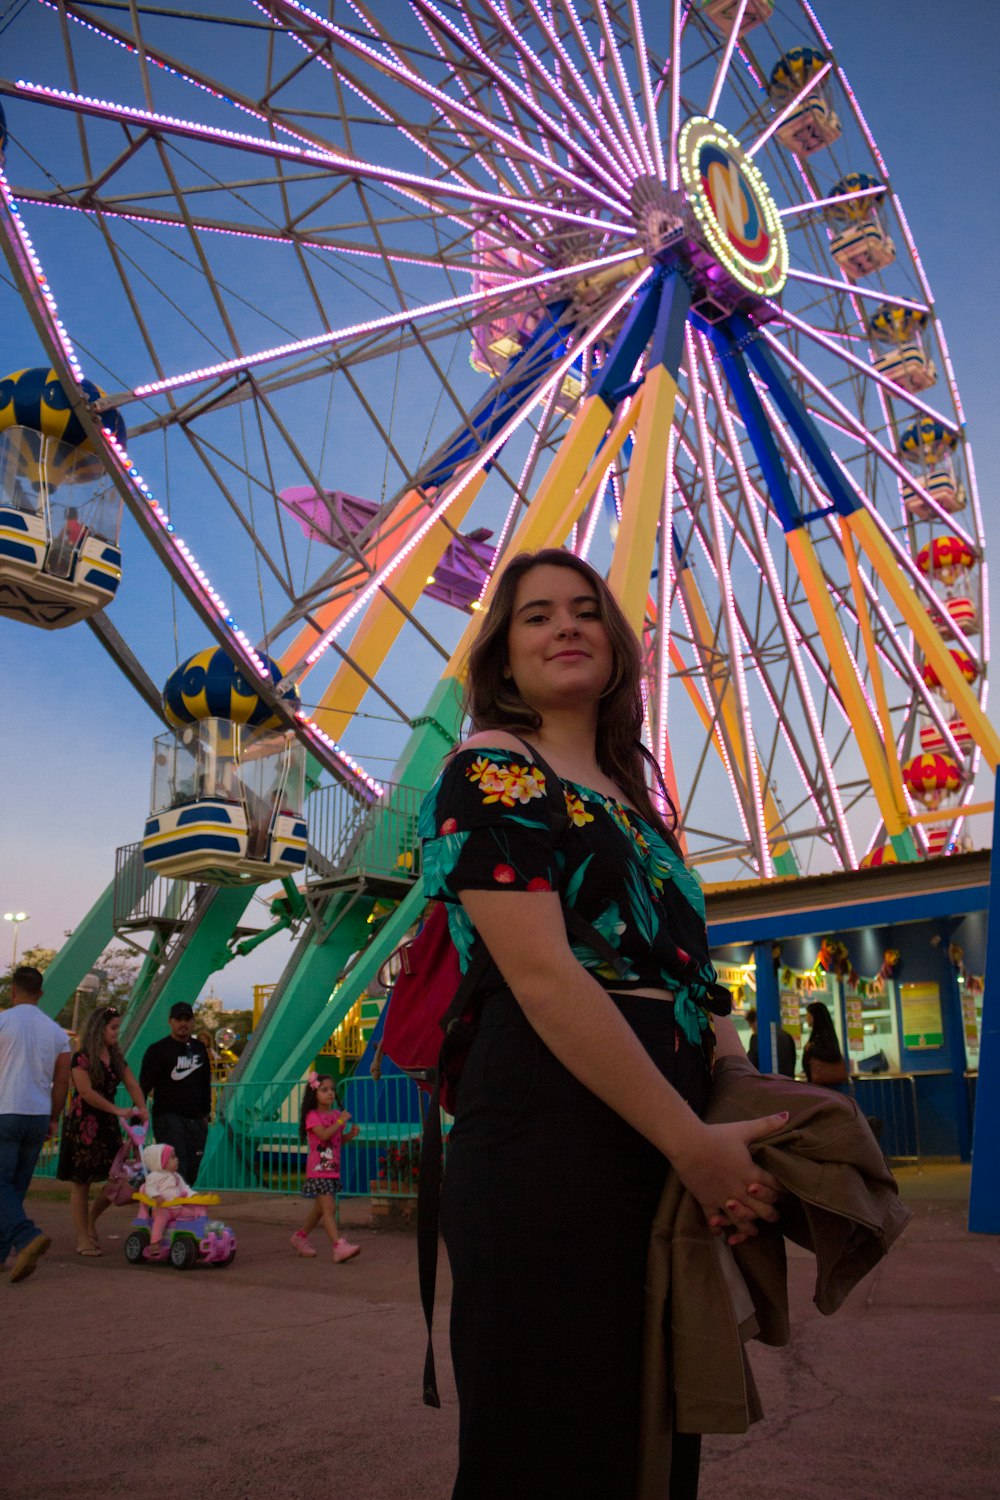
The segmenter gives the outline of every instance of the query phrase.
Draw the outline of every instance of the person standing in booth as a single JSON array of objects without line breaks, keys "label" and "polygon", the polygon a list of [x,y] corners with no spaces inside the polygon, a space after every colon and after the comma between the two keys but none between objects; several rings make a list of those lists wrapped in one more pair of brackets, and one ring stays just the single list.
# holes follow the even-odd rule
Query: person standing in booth
[{"label": "person standing in booth", "polygon": [[[780,1023],[776,1029],[776,1065],[774,1071],[789,1078],[794,1078],[796,1069],[796,1048],[794,1038]],[[758,1016],[756,1008],[750,1007],[745,1013],[745,1018],[751,1033],[747,1049],[748,1058],[752,1065],[759,1070],[758,1053]]]},{"label": "person standing in booth", "polygon": [[151,1114],[154,1134],[158,1142],[171,1144],[177,1153],[181,1175],[190,1186],[196,1182],[206,1143],[212,1103],[210,1058],[204,1043],[193,1037],[194,1011],[188,1002],[176,1002],[169,1011],[170,1035],[150,1045],[143,1058],[140,1071],[140,1087],[147,1100],[152,1096]]}]

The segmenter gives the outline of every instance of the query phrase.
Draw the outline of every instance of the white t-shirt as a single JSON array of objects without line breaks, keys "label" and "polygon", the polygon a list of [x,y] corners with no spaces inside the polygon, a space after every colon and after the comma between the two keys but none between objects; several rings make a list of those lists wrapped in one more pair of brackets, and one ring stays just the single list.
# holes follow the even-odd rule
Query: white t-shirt
[{"label": "white t-shirt", "polygon": [[0,1114],[50,1115],[53,1072],[57,1058],[70,1050],[69,1038],[63,1029],[31,1003],[21,1003],[0,1013]]}]

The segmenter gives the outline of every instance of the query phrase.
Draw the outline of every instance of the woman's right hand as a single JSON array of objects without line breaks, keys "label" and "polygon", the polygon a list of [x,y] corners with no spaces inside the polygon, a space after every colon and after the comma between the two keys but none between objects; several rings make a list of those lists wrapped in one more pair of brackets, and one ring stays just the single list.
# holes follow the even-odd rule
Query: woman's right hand
[{"label": "woman's right hand", "polygon": [[774,1133],[787,1124],[787,1111],[757,1119],[723,1124],[709,1124],[699,1121],[676,1151],[671,1152],[671,1162],[682,1182],[698,1202],[713,1233],[724,1234],[729,1245],[736,1245],[757,1234],[756,1219],[774,1222],[779,1218],[774,1205],[780,1190],[776,1179],[754,1163],[748,1148],[751,1143]]}]

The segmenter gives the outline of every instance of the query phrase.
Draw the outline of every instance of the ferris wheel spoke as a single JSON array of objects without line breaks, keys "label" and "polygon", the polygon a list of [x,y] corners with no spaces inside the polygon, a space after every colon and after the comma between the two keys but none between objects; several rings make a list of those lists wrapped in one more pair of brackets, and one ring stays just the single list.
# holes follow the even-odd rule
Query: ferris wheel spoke
[{"label": "ferris wheel spoke", "polygon": [[[386,52],[382,54],[342,28],[310,14],[309,25],[323,32],[340,47],[366,61],[378,71],[407,86],[415,95],[436,106],[444,117],[459,130],[472,125],[476,136],[491,140],[513,152],[515,157],[534,165],[550,180],[559,182],[590,201],[619,213],[624,199],[620,192],[614,197],[547,157],[545,153],[512,135],[471,106],[454,99],[416,73],[411,66],[396,61]],[[304,8],[295,0],[267,0],[266,9],[277,17],[301,17]]]},{"label": "ferris wheel spoke", "polygon": [[[530,197],[543,189],[544,180],[537,165],[530,164],[530,173],[534,183],[534,188],[515,162],[505,153],[502,170],[495,151],[486,148],[466,131],[456,132],[457,138],[466,148],[470,156],[491,176],[503,185],[505,172],[509,172],[524,195]],[[425,18],[421,18],[424,29],[436,49],[449,67],[451,81],[457,85],[470,108],[476,108],[475,93],[470,82],[466,81],[462,68],[455,65],[441,37]],[[498,90],[498,96],[504,113],[520,142],[526,144],[526,136],[509,101]],[[552,149],[544,134],[541,138],[541,148],[550,160],[554,160]],[[397,61],[402,61],[391,47],[389,53]],[[378,28],[373,28],[374,34],[379,35]]]},{"label": "ferris wheel spoke", "polygon": [[[719,688],[719,671],[714,650],[710,643],[710,633],[701,628],[694,617],[693,594],[694,584],[689,568],[678,568],[675,598],[684,626],[684,635],[691,651],[692,665],[688,664],[681,651],[679,640],[672,635],[669,642],[669,658],[678,679],[686,688],[689,699],[701,721],[705,734],[693,772],[693,785],[700,779],[709,749],[713,746],[718,754],[731,789],[747,852],[757,854],[750,831],[751,800],[745,781],[736,773],[734,749],[723,714]],[[682,824],[690,838],[694,832],[682,813]]]},{"label": "ferris wheel spoke", "polygon": [[638,0],[628,0],[628,13],[632,44],[646,117],[646,131],[649,149],[652,154],[652,173],[657,182],[663,182],[667,176],[657,118],[657,103],[654,96],[649,66],[649,58]]},{"label": "ferris wheel spoke", "polygon": [[[752,629],[737,599],[735,607],[740,633],[740,649],[754,665],[755,678],[772,708],[773,720],[783,738],[802,781],[805,794],[813,806],[819,821],[826,827],[843,863],[850,866],[853,857],[842,806],[831,769],[828,778],[828,811],[823,811],[818,796],[824,785],[823,777],[809,774],[805,771],[806,760],[786,713],[784,701],[795,674],[788,675],[783,692],[771,680],[767,662],[769,651],[761,642],[759,632]],[[769,771],[765,765],[760,774],[766,805],[768,834],[777,858],[786,837],[793,837],[778,810],[770,788]],[[749,545],[732,508],[723,499],[722,506],[737,538],[756,566],[758,560]],[[798,650],[798,626],[793,630],[789,624],[788,636],[793,648],[793,660],[798,663],[807,702],[812,704],[807,675],[801,669],[801,660]],[[813,709],[812,728],[820,765],[829,766],[824,737],[816,722]],[[696,522],[694,527],[707,562],[712,567],[713,549],[701,524]],[[775,662],[786,660],[783,646],[781,653],[775,656]],[[726,457],[723,449],[718,448],[720,457]]]},{"label": "ferris wheel spoke", "polygon": [[[108,405],[120,405],[184,387],[237,374],[296,355],[337,353],[338,346],[422,322],[443,312],[467,312],[474,309],[481,318],[492,306],[511,305],[515,294],[581,277],[589,271],[602,271],[610,265],[634,260],[634,252],[624,251],[594,261],[511,280],[504,285],[445,299],[422,307],[410,308],[289,343],[273,346],[136,386],[106,399]],[[439,336],[455,330],[452,325],[438,331]]]},{"label": "ferris wheel spoke", "polygon": [[786,308],[771,303],[779,319],[865,376],[894,398],[909,404],[943,426],[946,431],[955,433],[959,430],[957,424],[924,401],[916,394],[898,385],[871,364],[867,364],[819,330],[798,317]]},{"label": "ferris wheel spoke", "polygon": [[[590,129],[603,144],[601,148],[609,167],[622,182],[627,183],[635,176],[636,164],[625,143],[609,127],[608,120],[587,85],[557,29],[554,18],[545,14],[538,0],[525,0],[546,43],[552,50],[565,72],[566,77],[580,106],[591,119]],[[520,34],[512,27],[507,33],[514,45],[520,49],[527,47]],[[498,0],[486,0],[490,12],[500,20]],[[558,81],[554,79],[554,85],[558,90]]]},{"label": "ferris wheel spoke", "polygon": [[790,280],[808,283],[844,294],[848,294],[853,298],[866,298],[873,301],[927,314],[930,310],[928,305],[919,301],[885,292],[881,289],[865,288],[840,280],[805,271],[798,267],[789,266],[788,276]]},{"label": "ferris wheel spoke", "polygon": [[746,149],[747,155],[752,159],[764,146],[785,121],[797,110],[808,95],[813,92],[831,70],[833,63],[827,62],[798,89],[776,114],[770,118],[766,127]]},{"label": "ferris wheel spoke", "polygon": [[845,425],[847,432],[871,450],[875,457],[883,462],[925,502],[932,511],[946,521],[951,529],[971,546],[975,546],[973,538],[966,533],[953,516],[944,512],[934,497],[922,486],[893,452],[885,447],[863,422],[832,394],[829,387],[812,374],[808,367],[765,328],[761,332],[761,337],[781,360],[792,368]]},{"label": "ferris wheel spoke", "polygon": [[715,118],[723,88],[726,82],[734,50],[746,10],[748,0],[739,0],[735,16],[728,22],[729,30],[725,45],[717,69],[709,97],[704,112],[707,117]]},{"label": "ferris wheel spoke", "polygon": [[[541,84],[552,102],[569,118],[591,150],[598,152],[604,163],[604,179],[627,192],[630,182],[628,159],[615,149],[618,144],[607,129],[607,123],[596,109],[577,72],[535,3],[530,6],[544,32],[546,42],[554,46],[573,86],[572,91],[543,64],[522,33],[510,20],[508,5],[497,0],[486,0],[485,7],[516,54],[522,76],[536,85]],[[571,91],[577,100],[577,105],[570,100]]]},{"label": "ferris wheel spoke", "polygon": [[[944,622],[941,601],[928,581],[916,566],[911,555],[901,545],[898,539],[876,510],[866,507],[866,513],[871,515],[873,523],[889,548],[899,573],[906,576],[910,581],[913,593],[923,595],[926,613],[933,622]],[[983,652],[973,645],[957,623],[948,616],[947,622],[948,629],[958,647],[979,665],[984,664]],[[853,480],[848,473],[848,482],[857,490]]]},{"label": "ferris wheel spoke", "polygon": [[[729,460],[735,470],[755,544],[751,551],[762,563],[778,619],[779,628],[809,728],[811,746],[817,762],[835,830],[838,849],[845,864],[850,864],[851,851],[846,817],[820,725],[811,688],[799,647],[797,630],[794,626],[785,599],[785,594],[761,517],[769,513],[766,499],[751,481],[736,432],[734,417],[722,388],[717,365],[714,360],[708,360],[706,367],[716,409],[720,417],[727,444]],[[805,776],[805,760],[796,745],[793,757],[807,789],[811,794],[812,778]],[[784,724],[784,714],[778,718]]]},{"label": "ferris wheel spoke", "polygon": [[[760,391],[762,404],[790,467],[798,475],[818,510],[828,510],[827,496],[819,487],[811,470],[804,460],[792,435],[788,431],[765,392]],[[873,515],[891,546],[901,569],[911,578],[916,591],[923,593],[933,614],[940,616],[940,604],[930,585],[919,572],[911,558],[869,502],[844,463],[834,455],[834,460],[862,506]],[[975,659],[976,653],[957,626],[951,624],[960,644]],[[839,539],[839,535],[831,524],[832,517],[828,515],[824,518],[832,534]],[[919,673],[914,674],[914,685],[920,684]],[[848,603],[847,614],[852,613]]]},{"label": "ferris wheel spoke", "polygon": [[651,175],[655,175],[656,167],[644,127],[635,108],[632,86],[626,72],[618,40],[613,29],[605,0],[589,0],[590,10],[597,18],[618,85],[618,89],[628,117],[628,125],[638,146],[646,171]]},{"label": "ferris wheel spoke", "polygon": [[[0,93],[13,94],[88,117],[110,119],[148,131],[150,140],[172,137],[218,146],[307,167],[321,165],[326,173],[362,184],[367,181],[377,188],[388,187],[414,193],[422,203],[447,216],[446,201],[453,198],[479,209],[496,209],[514,216],[523,215],[528,226],[550,221],[622,236],[631,235],[631,226],[597,219],[590,215],[540,202],[537,198],[522,198],[490,192],[465,182],[434,179],[381,164],[335,154],[328,149],[287,145],[276,141],[181,120],[112,102],[30,84],[10,84],[0,79]],[[620,212],[621,205],[579,179],[571,179],[584,197]],[[570,178],[560,167],[556,174]]]},{"label": "ferris wheel spoke", "polygon": [[614,94],[609,86],[599,59],[591,47],[583,25],[571,0],[554,0],[553,10],[558,10],[569,23],[587,72],[617,129],[619,141],[627,152],[633,169],[641,175],[649,169],[641,152],[630,134]]},{"label": "ferris wheel spoke", "polygon": [[725,542],[719,497],[716,482],[714,456],[710,442],[698,356],[707,357],[702,335],[697,337],[688,326],[685,339],[687,355],[689,398],[693,407],[701,452],[711,526],[713,551],[726,628],[736,701],[736,722],[740,735],[742,754],[742,767],[750,797],[756,835],[755,843],[764,878],[769,878],[774,872],[768,840],[759,771],[754,743],[733,588]]},{"label": "ferris wheel spoke", "polygon": [[[465,52],[472,61],[494,81],[498,95],[512,120],[516,109],[521,109],[542,131],[543,148],[551,169],[555,165],[554,146],[561,145],[569,159],[576,162],[577,168],[600,176],[606,187],[624,200],[627,194],[627,185],[618,177],[600,166],[586,148],[555,122],[552,115],[542,109],[529,90],[520,88],[506,71],[493,61],[479,41],[468,38],[428,0],[411,0],[418,12]],[[555,97],[561,109],[568,108],[568,101]],[[538,76],[540,82],[549,83],[541,70]],[[523,133],[518,130],[523,145],[527,145]],[[581,128],[583,122],[577,119],[575,123]]]}]

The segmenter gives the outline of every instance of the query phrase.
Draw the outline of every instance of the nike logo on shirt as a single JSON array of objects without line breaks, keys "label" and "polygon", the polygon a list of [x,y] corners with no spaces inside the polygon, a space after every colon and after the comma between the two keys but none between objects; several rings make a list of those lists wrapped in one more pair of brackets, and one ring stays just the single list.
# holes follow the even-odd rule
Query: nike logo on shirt
[{"label": "nike logo on shirt", "polygon": [[204,1060],[200,1057],[184,1057],[177,1060],[171,1072],[170,1077],[172,1081],[184,1081],[194,1071],[202,1066]]}]

